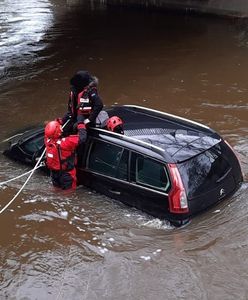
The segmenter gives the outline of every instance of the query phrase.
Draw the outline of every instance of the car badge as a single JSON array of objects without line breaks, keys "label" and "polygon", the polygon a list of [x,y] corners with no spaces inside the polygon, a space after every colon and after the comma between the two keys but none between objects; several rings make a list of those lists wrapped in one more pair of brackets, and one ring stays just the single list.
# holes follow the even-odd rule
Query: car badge
[{"label": "car badge", "polygon": [[220,196],[223,196],[225,194],[225,190],[226,189],[222,188],[220,190]]}]

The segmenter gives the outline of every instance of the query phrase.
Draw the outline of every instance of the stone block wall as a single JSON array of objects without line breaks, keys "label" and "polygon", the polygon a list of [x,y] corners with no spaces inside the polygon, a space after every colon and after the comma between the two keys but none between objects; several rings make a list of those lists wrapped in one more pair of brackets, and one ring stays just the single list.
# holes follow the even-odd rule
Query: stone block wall
[{"label": "stone block wall", "polygon": [[191,12],[195,12],[227,16],[248,17],[248,0],[98,0],[102,3],[114,5],[131,6],[149,7],[169,9],[180,10]]}]

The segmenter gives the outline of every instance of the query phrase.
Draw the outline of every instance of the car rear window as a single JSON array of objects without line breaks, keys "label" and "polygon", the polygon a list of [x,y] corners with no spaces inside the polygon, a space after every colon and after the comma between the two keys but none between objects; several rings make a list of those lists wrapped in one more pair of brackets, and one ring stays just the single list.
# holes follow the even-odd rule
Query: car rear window
[{"label": "car rear window", "polygon": [[208,191],[216,187],[219,182],[231,171],[231,167],[220,143],[215,146],[201,154],[185,162],[178,165],[179,171],[182,177],[184,185],[189,197]]}]

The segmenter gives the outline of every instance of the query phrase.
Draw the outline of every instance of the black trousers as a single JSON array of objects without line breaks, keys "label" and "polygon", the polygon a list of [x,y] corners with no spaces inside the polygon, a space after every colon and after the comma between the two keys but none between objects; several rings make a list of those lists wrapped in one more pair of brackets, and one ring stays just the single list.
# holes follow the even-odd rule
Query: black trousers
[{"label": "black trousers", "polygon": [[75,187],[74,179],[71,173],[71,171],[68,172],[64,171],[59,171],[51,170],[51,174],[52,182],[55,187],[58,187],[64,190],[70,189],[74,187]]}]

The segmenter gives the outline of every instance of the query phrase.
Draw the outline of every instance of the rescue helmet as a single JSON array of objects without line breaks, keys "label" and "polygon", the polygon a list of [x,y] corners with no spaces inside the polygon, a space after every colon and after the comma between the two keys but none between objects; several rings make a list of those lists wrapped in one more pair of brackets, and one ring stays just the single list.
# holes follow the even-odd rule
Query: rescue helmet
[{"label": "rescue helmet", "polygon": [[52,121],[48,123],[45,128],[45,137],[48,138],[55,139],[59,138],[62,132],[62,128],[59,122],[57,121]]},{"label": "rescue helmet", "polygon": [[123,127],[123,123],[122,119],[117,116],[113,116],[109,118],[106,125],[108,130],[114,132],[123,134],[124,132]]}]

